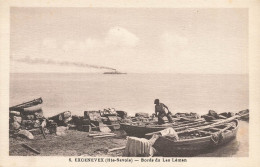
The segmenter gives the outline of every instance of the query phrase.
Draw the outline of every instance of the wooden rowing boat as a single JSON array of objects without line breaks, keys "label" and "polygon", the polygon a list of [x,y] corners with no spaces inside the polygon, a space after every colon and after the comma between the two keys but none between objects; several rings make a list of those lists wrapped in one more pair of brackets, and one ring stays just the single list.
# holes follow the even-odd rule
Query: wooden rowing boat
[{"label": "wooden rowing boat", "polygon": [[193,156],[200,153],[209,151],[234,139],[236,136],[239,125],[237,118],[232,120],[228,123],[227,121],[218,123],[214,123],[210,125],[194,128],[189,129],[177,132],[179,139],[177,142],[176,139],[164,136],[160,136],[155,142],[153,146],[162,156]]},{"label": "wooden rowing boat", "polygon": [[145,134],[154,132],[158,131],[171,127],[175,129],[176,130],[183,130],[191,127],[195,127],[204,126],[210,124],[203,119],[197,119],[193,120],[190,120],[178,122],[177,120],[175,123],[162,124],[164,125],[148,124],[147,125],[141,124],[141,125],[129,123],[120,123],[121,128],[128,134],[126,135],[140,137],[145,137]]}]

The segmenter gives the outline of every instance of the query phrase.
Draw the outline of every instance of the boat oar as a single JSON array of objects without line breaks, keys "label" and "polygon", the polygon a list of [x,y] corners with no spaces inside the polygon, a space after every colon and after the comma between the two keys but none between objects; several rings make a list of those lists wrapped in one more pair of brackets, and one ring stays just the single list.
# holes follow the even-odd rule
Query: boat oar
[{"label": "boat oar", "polygon": [[179,124],[181,125],[172,126],[178,128],[179,127],[183,127],[187,126],[194,125],[206,122],[205,120],[202,120],[194,122],[183,124]]},{"label": "boat oar", "polygon": [[191,128],[197,127],[204,126],[212,124],[213,123],[207,122],[205,124],[205,122],[201,124],[197,124],[189,126],[179,127],[173,129],[176,131],[178,131],[186,129]]},{"label": "boat oar", "polygon": [[234,121],[232,120],[236,119],[240,117],[236,115],[236,116],[231,117],[224,120],[222,120],[218,122],[214,123],[210,125],[200,127],[196,128],[191,128],[181,131],[177,132],[177,134],[188,133],[195,131],[200,130],[206,129],[218,126],[226,123],[229,122]]},{"label": "boat oar", "polygon": [[[200,130],[211,128],[222,125],[226,123],[230,122],[240,117],[241,116],[236,115],[236,116],[231,117],[224,120],[222,120],[218,122],[214,123],[209,124],[211,125],[202,126],[194,128],[191,127],[187,127],[187,129],[180,131],[176,132],[177,134],[188,133]],[[151,135],[160,133],[160,131],[155,132],[146,134],[146,136],[150,136]]]},{"label": "boat oar", "polygon": [[[203,122],[202,124],[198,124],[187,126],[180,127],[176,128],[173,127],[174,130],[177,131],[184,130],[185,129],[197,127],[201,126],[205,126],[213,123],[207,122],[208,123]],[[159,131],[155,131],[157,132],[153,132],[145,134],[145,136],[152,136],[153,134],[157,134],[161,132]],[[168,128],[170,127],[166,127],[164,128]]]},{"label": "boat oar", "polygon": [[173,128],[177,127],[181,127],[191,125],[193,125],[205,122],[205,119],[199,119],[201,120],[194,121],[190,121],[185,123],[177,124],[170,124],[156,125],[148,125],[146,126],[153,127],[173,127]]}]

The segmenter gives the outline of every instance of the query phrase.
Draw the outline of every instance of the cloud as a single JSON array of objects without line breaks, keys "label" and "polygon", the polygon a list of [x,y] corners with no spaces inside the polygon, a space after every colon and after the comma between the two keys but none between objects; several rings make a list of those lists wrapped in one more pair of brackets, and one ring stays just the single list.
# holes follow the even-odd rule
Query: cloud
[{"label": "cloud", "polygon": [[114,49],[114,47],[132,48],[138,45],[139,39],[137,36],[124,28],[120,27],[111,27],[103,38],[93,38],[89,37],[84,40],[86,41],[75,42],[77,41],[72,40],[68,40],[64,42],[63,47],[62,47],[64,51],[76,50],[78,51],[85,52],[93,50],[98,50],[102,49],[105,50]]},{"label": "cloud", "polygon": [[94,38],[92,37],[88,37],[81,41],[69,40],[64,41],[62,48],[63,52],[62,59],[66,59],[68,61],[73,61],[90,62],[93,64],[111,66],[119,68],[127,66],[128,60],[135,59],[136,55],[136,49],[140,42],[138,36],[133,33],[122,27],[111,27],[106,33],[103,37],[99,37]]},{"label": "cloud", "polygon": [[121,27],[112,27],[108,32],[106,37],[104,41],[105,41],[106,46],[114,46],[133,47],[137,45],[139,40],[137,36],[136,35]]},{"label": "cloud", "polygon": [[[72,51],[75,52],[81,52],[82,55],[84,53],[88,55],[91,54],[108,54],[116,49],[131,49],[137,46],[139,42],[139,38],[134,34],[124,28],[120,27],[111,27],[103,38],[93,38],[89,37],[84,40],[86,41],[79,41],[77,42],[73,40],[68,40],[64,42],[62,49],[66,52]],[[103,50],[103,53],[99,53],[102,52]]]},{"label": "cloud", "polygon": [[57,44],[56,39],[50,38],[47,38],[43,39],[42,45],[47,48],[48,48],[52,49],[57,48]]},{"label": "cloud", "polygon": [[63,45],[62,48],[65,52],[71,51],[78,50],[79,45],[78,44],[76,41],[72,40],[66,40]]},{"label": "cloud", "polygon": [[93,68],[105,70],[120,69],[128,66],[129,60],[133,60],[132,56],[136,56],[135,47],[139,44],[139,39],[136,35],[122,27],[111,27],[103,37],[96,38],[88,37],[84,40],[78,41],[80,40],[68,39],[62,42],[58,45],[56,39],[50,38],[44,38],[41,43],[38,44],[31,47],[24,48],[22,52],[13,53],[14,57],[12,60],[17,63],[23,63],[29,65],[39,64],[40,65],[50,65],[59,67],[63,66],[78,67]]}]

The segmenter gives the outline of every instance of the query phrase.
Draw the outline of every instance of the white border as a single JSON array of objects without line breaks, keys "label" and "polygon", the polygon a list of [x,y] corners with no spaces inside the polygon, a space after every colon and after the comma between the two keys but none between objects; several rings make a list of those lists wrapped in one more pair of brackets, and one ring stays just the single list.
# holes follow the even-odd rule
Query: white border
[{"label": "white border", "polygon": [[[227,166],[259,166],[260,158],[259,159],[260,151],[259,143],[260,141],[260,109],[259,105],[260,101],[260,84],[259,80],[260,68],[259,60],[260,52],[260,0],[194,0],[142,0],[108,0],[104,1],[98,0],[93,1],[79,0],[12,0],[8,1],[0,0],[0,78],[0,159],[0,166],[23,166],[27,167],[34,166],[100,166],[104,165],[109,166],[156,166],[160,165],[167,166]],[[233,157],[229,158],[203,158],[205,157],[188,158],[188,163],[135,163],[131,164],[127,163],[110,163],[106,164],[102,163],[71,163],[68,161],[69,157],[21,157],[9,156],[8,128],[9,86],[9,32],[10,28],[9,21],[9,15],[10,7],[117,7],[122,8],[126,7],[143,8],[249,8],[249,79],[250,91],[249,95],[250,113],[250,130],[249,157],[241,158],[237,158]]]}]

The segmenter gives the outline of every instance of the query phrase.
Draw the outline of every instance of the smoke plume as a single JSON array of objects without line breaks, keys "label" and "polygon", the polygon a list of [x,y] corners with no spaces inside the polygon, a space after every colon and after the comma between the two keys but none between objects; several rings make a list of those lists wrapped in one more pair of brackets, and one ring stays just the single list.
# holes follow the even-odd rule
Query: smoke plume
[{"label": "smoke plume", "polygon": [[93,65],[77,62],[60,61],[53,60],[47,59],[36,58],[32,58],[27,56],[28,57],[26,57],[19,59],[15,59],[15,61],[20,62],[26,63],[29,64],[48,64],[53,65],[68,66],[72,66],[86,68],[104,69],[111,70],[117,70],[115,69],[110,67],[102,66]]}]

